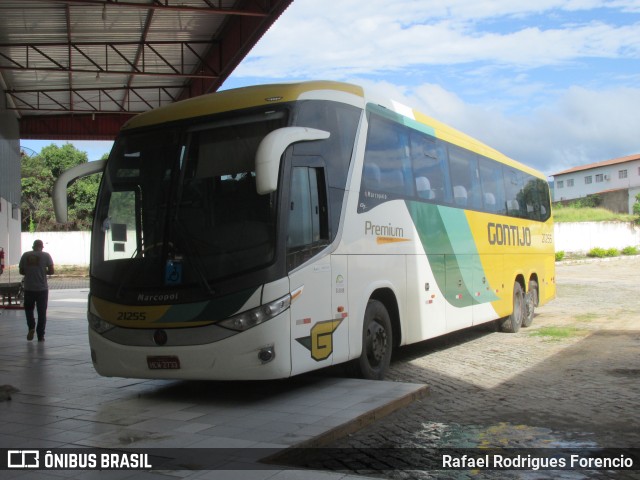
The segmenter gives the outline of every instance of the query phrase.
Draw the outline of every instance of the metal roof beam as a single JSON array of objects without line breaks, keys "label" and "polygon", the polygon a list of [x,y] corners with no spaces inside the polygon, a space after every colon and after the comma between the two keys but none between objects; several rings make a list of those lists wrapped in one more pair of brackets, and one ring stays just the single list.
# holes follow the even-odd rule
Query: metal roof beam
[{"label": "metal roof beam", "polygon": [[[140,71],[138,66],[142,57],[142,68],[145,69],[144,60],[144,44],[147,40],[154,14],[154,10],[148,10],[140,40],[141,45],[138,47],[132,67],[136,71]],[[129,90],[125,90],[122,100],[121,107],[124,111],[124,105],[128,103],[129,97]],[[127,83],[127,87],[131,87],[135,77],[133,74],[129,76]]]},{"label": "metal roof beam", "polygon": [[[30,44],[14,44],[0,43],[0,48],[24,48],[20,61],[16,60],[17,54],[13,59],[0,51],[0,57],[6,59],[10,64],[0,64],[0,70],[27,71],[53,71],[73,73],[73,72],[99,74],[171,76],[189,78],[218,78],[218,72],[208,64],[193,46],[216,45],[218,41],[146,41],[146,33],[138,42],[73,42]],[[157,51],[159,46],[180,47],[181,65],[173,65]],[[150,56],[155,57],[174,73],[146,70],[145,58]],[[96,46],[105,47],[104,62],[97,62],[95,58],[83,51],[81,47],[94,47]],[[189,53],[200,63],[202,68],[196,69],[194,73],[188,72],[184,60],[185,52]],[[46,50],[46,49],[67,47],[66,65]],[[113,63],[108,52],[112,52],[111,57],[115,54],[117,59],[121,59],[131,70],[115,70],[108,65]],[[96,68],[74,68],[74,51]],[[138,46],[135,58],[131,61],[119,48],[126,46]],[[35,64],[33,52],[36,53],[41,64]],[[46,67],[43,60],[51,65]]]},{"label": "metal roof beam", "polygon": [[249,9],[262,10],[269,14],[267,19],[251,17],[229,17],[223,30],[219,35],[220,41],[215,43],[204,56],[198,69],[211,65],[218,65],[217,78],[209,79],[198,77],[193,77],[180,95],[179,99],[189,98],[216,91],[261,37],[291,3],[294,0],[247,0],[245,7]]},{"label": "metal roof beam", "polygon": [[[52,2],[73,5],[98,6],[104,8],[128,8],[174,12],[191,12],[201,14],[228,15],[242,16],[265,17],[269,15],[269,11],[263,11],[259,9],[254,10],[228,9],[212,6],[209,2],[203,1],[203,7],[196,7],[181,5],[177,0],[173,6],[169,0],[165,0],[161,2],[157,0],[150,4],[129,2],[116,0],[48,0]],[[36,3],[42,0],[21,0],[25,3],[33,2]]]},{"label": "metal roof beam", "polygon": [[216,79],[220,76],[198,73],[179,73],[163,72],[141,71],[133,72],[125,70],[104,70],[96,69],[96,70],[80,68],[63,68],[41,67],[25,67],[3,66],[0,65],[0,71],[31,71],[54,72],[88,73],[96,75],[100,74],[115,75],[156,76],[154,77],[205,79],[205,80]]},{"label": "metal roof beam", "polygon": [[[69,62],[69,66],[72,67],[72,34],[71,21],[70,8],[68,4],[65,7],[66,27],[67,35],[68,49],[67,53]],[[68,80],[69,88],[73,90],[73,76],[72,72],[68,72]],[[69,101],[71,109],[73,111],[73,95],[69,94]]]},{"label": "metal roof beam", "polygon": [[[130,95],[134,95],[145,105],[150,109],[171,103],[176,100],[176,96],[168,90],[173,89],[179,89],[179,86],[173,87],[169,86],[157,87],[148,87],[78,88],[72,89],[66,88],[42,90],[33,89],[29,90],[10,90],[5,92],[5,96],[13,102],[14,106],[7,106],[7,110],[40,111],[74,113],[115,113],[124,110],[124,105],[130,106],[131,102],[127,100],[123,101],[113,95],[122,92],[125,99]],[[65,92],[67,97],[71,99],[68,106],[55,99],[53,95]],[[80,98],[87,107],[77,107],[73,100],[74,95]],[[128,113],[140,113],[147,110],[147,108],[131,110]],[[98,95],[96,99],[89,99],[86,94],[91,92]],[[49,106],[43,107],[41,100],[41,96],[48,100]],[[113,103],[117,108],[107,109],[105,103]],[[36,101],[35,105],[28,100],[35,97]],[[163,93],[166,99],[163,103]]]}]

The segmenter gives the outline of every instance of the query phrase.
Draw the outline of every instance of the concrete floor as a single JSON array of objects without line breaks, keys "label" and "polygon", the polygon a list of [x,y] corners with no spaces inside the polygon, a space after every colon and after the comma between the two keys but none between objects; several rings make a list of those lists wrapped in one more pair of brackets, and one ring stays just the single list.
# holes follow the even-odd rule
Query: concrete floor
[{"label": "concrete floor", "polygon": [[[104,378],[96,374],[90,362],[85,312],[88,289],[50,290],[46,342],[26,341],[27,328],[23,310],[0,309],[0,434],[1,467],[7,466],[6,449],[44,449],[75,449],[98,448],[110,451],[147,452],[174,459],[163,467],[141,470],[82,471],[78,470],[0,470],[1,479],[26,478],[105,478],[228,478],[285,480],[307,478],[336,479],[354,476],[326,472],[297,470],[261,464],[259,460],[292,447],[315,447],[334,440],[425,395],[428,387],[420,384],[370,381],[337,377],[325,373],[297,377],[289,380],[262,382],[209,382]],[[178,464],[196,465],[190,469],[181,469]],[[2,399],[3,393],[12,399]]]}]

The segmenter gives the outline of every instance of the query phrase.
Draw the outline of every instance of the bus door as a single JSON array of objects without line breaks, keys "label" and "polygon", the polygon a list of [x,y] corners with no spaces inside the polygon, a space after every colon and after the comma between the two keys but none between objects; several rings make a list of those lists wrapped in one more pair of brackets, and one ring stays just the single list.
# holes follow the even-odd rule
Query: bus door
[{"label": "bus door", "polygon": [[332,276],[331,255],[323,253],[329,243],[326,193],[323,168],[306,166],[292,166],[288,211],[287,259],[292,300],[291,307],[291,349],[292,375],[332,365],[334,347],[333,340],[335,332],[342,322],[337,320],[333,314],[332,298],[336,283]]}]

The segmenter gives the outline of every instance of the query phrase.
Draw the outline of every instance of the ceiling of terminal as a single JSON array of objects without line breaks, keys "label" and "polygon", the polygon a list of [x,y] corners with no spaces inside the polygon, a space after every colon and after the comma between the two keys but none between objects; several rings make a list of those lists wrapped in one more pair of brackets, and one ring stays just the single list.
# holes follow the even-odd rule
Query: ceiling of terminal
[{"label": "ceiling of terminal", "polygon": [[14,111],[19,119],[21,139],[112,140],[123,123],[135,114],[180,100],[216,91],[261,37],[293,0],[1,0],[0,5],[0,87],[4,90],[7,109]]}]

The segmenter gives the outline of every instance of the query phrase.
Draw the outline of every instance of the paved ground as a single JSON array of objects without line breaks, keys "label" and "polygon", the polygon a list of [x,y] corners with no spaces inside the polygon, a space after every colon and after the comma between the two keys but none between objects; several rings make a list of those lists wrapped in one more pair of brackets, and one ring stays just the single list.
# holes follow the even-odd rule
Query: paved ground
[{"label": "paved ground", "polygon": [[[599,447],[613,448],[640,447],[640,355],[640,289],[639,285],[640,257],[598,262],[557,266],[558,299],[538,310],[533,326],[516,334],[498,333],[486,327],[475,328],[401,349],[394,357],[388,381],[429,384],[430,395],[352,434],[327,445],[339,449],[331,465],[323,465],[325,469],[386,478],[420,478],[529,479],[640,478],[637,472],[442,472],[435,473],[424,470],[372,470],[379,448],[404,447],[403,457],[410,455],[412,447],[443,448],[512,447],[529,448],[567,447],[576,448]],[[86,286],[85,279],[52,279],[51,288]],[[330,377],[338,372],[324,372]]]},{"label": "paved ground", "polygon": [[54,276],[50,277],[48,281],[50,289],[72,289],[89,288],[89,281],[88,277],[78,276]]},{"label": "paved ground", "polygon": [[[402,349],[395,356],[388,379],[405,382],[426,383],[431,387],[429,396],[332,445],[334,447],[364,449],[386,447],[608,447],[640,447],[640,286],[640,257],[593,263],[562,265],[557,268],[558,294],[556,300],[538,310],[533,325],[515,334],[493,332],[486,328],[476,328]],[[640,472],[608,473],[604,476],[566,473],[567,478],[640,478]],[[379,474],[391,478],[444,478],[423,472],[387,471]],[[568,333],[565,338],[541,335],[554,327],[560,333]],[[513,474],[493,473],[486,478],[513,478]],[[355,471],[371,474],[362,464]],[[544,475],[532,478],[552,478]]]},{"label": "paved ground", "polygon": [[[302,375],[289,380],[262,382],[219,382],[129,379],[100,377],[92,368],[87,337],[86,306],[88,289],[56,289],[50,291],[46,342],[27,341],[24,311],[14,309],[0,309],[0,479],[111,478],[115,480],[150,478],[156,479],[189,478],[260,480],[340,480],[345,473],[290,470],[278,465],[269,466],[257,461],[291,447],[339,437],[426,394],[425,385],[330,377],[326,375]],[[161,461],[152,472],[134,470],[102,472],[95,471],[30,469],[6,469],[8,449],[41,449],[42,459],[48,449],[83,449],[88,447],[133,452],[149,451]]]}]

